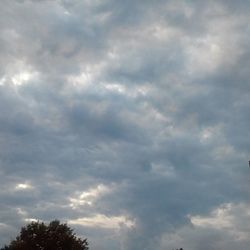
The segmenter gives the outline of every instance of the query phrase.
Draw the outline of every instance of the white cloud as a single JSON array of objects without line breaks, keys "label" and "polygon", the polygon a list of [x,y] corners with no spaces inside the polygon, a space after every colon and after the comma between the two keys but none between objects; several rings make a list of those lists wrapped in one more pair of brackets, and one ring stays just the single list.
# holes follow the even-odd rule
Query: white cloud
[{"label": "white cloud", "polygon": [[94,202],[103,195],[107,194],[107,193],[111,192],[112,189],[109,187],[102,184],[99,184],[97,187],[91,188],[83,192],[79,193],[73,197],[71,197],[69,198],[70,202],[70,206],[74,209],[80,206],[87,205],[93,205]]},{"label": "white cloud", "polygon": [[17,214],[21,215],[22,216],[27,216],[27,212],[23,209],[18,207],[16,210],[17,210]]},{"label": "white cloud", "polygon": [[31,189],[32,187],[30,184],[26,183],[20,183],[16,185],[15,188],[17,190],[22,190]]},{"label": "white cloud", "polygon": [[135,226],[135,223],[124,216],[108,216],[101,214],[96,214],[96,215],[92,217],[88,217],[80,218],[73,220],[69,220],[69,224],[75,224],[84,226],[89,227],[103,228],[110,229],[118,229],[121,227],[128,227],[130,228]]},{"label": "white cloud", "polygon": [[32,78],[32,74],[28,72],[23,71],[25,72],[20,72],[20,73],[15,75],[11,77],[12,82],[16,85],[21,85],[28,81]]},{"label": "white cloud", "polygon": [[32,218],[25,218],[24,221],[28,223],[40,221],[38,219]]},{"label": "white cloud", "polygon": [[249,240],[249,232],[250,226],[246,224],[250,217],[250,205],[242,203],[238,204],[228,203],[224,204],[213,210],[209,216],[190,216],[190,220],[193,225],[198,228],[211,229],[217,229],[215,230],[225,231],[232,236],[236,240]]}]

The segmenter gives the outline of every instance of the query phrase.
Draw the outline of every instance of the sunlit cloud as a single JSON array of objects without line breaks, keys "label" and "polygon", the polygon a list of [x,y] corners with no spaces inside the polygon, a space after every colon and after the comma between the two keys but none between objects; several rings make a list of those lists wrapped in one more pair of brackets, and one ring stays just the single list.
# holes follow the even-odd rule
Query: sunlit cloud
[{"label": "sunlit cloud", "polygon": [[25,218],[24,221],[28,223],[32,222],[36,222],[40,220],[33,218]]},{"label": "sunlit cloud", "polygon": [[6,77],[2,77],[0,80],[0,86],[5,84],[6,80]]},{"label": "sunlit cloud", "polygon": [[22,216],[27,216],[27,212],[21,208],[17,207],[19,208],[16,209],[18,214]]},{"label": "sunlit cloud", "polygon": [[111,229],[118,229],[123,226],[128,227],[130,228],[135,226],[135,223],[131,220],[128,219],[124,216],[113,216],[109,217],[102,214],[97,214],[96,216],[90,217],[79,218],[74,220],[69,220],[69,223],[73,225],[75,224],[78,225],[89,227],[93,227]]},{"label": "sunlit cloud", "polygon": [[209,227],[219,229],[227,228],[231,228],[233,226],[232,219],[233,219],[231,215],[230,216],[230,211],[232,206],[231,204],[227,204],[218,208],[213,211],[212,212],[210,217],[195,216],[191,216],[190,219],[192,224],[199,227]]},{"label": "sunlit cloud", "polygon": [[94,202],[103,195],[109,192],[111,192],[111,188],[107,186],[101,184],[97,186],[97,187],[89,189],[83,192],[78,194],[73,198],[74,197],[69,198],[70,202],[70,206],[74,209],[80,206],[85,205],[89,205],[89,206],[93,205]]},{"label": "sunlit cloud", "polygon": [[247,222],[250,217],[250,208],[249,204],[236,204],[228,203],[224,204],[213,210],[209,216],[190,216],[190,220],[193,225],[198,228],[209,229],[219,230],[223,231],[226,230],[230,234],[237,240],[247,240],[249,236],[249,230],[250,228],[248,224],[242,223],[243,221]]},{"label": "sunlit cloud", "polygon": [[20,183],[16,185],[15,188],[17,190],[23,190],[30,189],[33,187],[29,184],[25,183]]},{"label": "sunlit cloud", "polygon": [[20,73],[16,75],[15,75],[11,78],[13,83],[16,85],[21,85],[30,80],[32,76],[32,74],[28,72],[22,72]]}]

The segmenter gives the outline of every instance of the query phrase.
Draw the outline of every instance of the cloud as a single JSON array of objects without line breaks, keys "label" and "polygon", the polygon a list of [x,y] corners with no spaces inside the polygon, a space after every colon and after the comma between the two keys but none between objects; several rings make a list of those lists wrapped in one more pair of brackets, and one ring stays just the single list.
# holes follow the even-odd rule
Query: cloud
[{"label": "cloud", "polygon": [[167,234],[161,238],[162,247],[169,248],[175,247],[177,245],[185,245],[189,249],[197,249],[202,246],[206,249],[234,249],[238,247],[246,247],[249,243],[249,230],[248,226],[245,222],[248,220],[249,214],[249,204],[243,203],[234,204],[232,203],[228,203],[226,204],[222,204],[214,209],[208,216],[191,215],[190,218],[191,225],[182,227],[174,234]]},{"label": "cloud", "polygon": [[94,216],[89,218],[79,218],[75,220],[71,220],[67,223],[72,224],[77,224],[88,227],[94,227],[110,229],[118,229],[123,225],[127,227],[133,227],[134,225],[134,223],[132,221],[128,220],[123,216],[110,217],[110,218],[106,216],[101,214],[98,214]]},{"label": "cloud", "polygon": [[1,184],[0,227],[1,235],[0,244],[5,244],[15,235],[23,224],[35,219],[47,221],[57,218],[72,225],[80,236],[88,237],[94,249],[119,249],[124,250],[180,248],[201,249],[227,249],[246,248],[248,242],[244,236],[248,229],[246,222],[249,200],[248,156],[249,148],[249,52],[249,5],[244,1],[153,1],[60,1],[2,1],[0,11],[0,26],[2,31],[0,37],[0,180]]}]

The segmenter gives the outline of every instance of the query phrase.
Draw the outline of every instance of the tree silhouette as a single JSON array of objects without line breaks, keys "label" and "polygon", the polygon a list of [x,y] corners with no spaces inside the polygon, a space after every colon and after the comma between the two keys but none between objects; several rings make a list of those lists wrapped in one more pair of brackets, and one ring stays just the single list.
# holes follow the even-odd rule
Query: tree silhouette
[{"label": "tree silhouette", "polygon": [[38,222],[32,222],[21,229],[20,233],[15,240],[11,241],[9,245],[0,249],[2,250],[88,250],[88,244],[87,239],[83,239],[77,238],[75,234],[72,229],[65,224],[61,224],[59,220],[55,220],[46,225],[45,223],[37,221]]}]

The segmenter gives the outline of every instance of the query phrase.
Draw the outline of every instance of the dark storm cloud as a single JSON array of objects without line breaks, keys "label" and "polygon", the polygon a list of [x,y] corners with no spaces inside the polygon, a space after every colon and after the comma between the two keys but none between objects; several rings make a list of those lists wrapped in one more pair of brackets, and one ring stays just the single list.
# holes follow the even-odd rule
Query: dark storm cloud
[{"label": "dark storm cloud", "polygon": [[[249,242],[244,221],[249,217],[244,212],[249,206],[249,196],[247,164],[249,148],[249,97],[249,5],[244,1],[123,1],[87,1],[2,1],[0,13],[0,157],[1,205],[0,220],[1,244],[7,243],[23,223],[36,219],[48,221],[57,218],[70,223],[76,229],[78,234],[88,236],[94,249],[119,249],[123,250],[158,249],[185,247],[192,249],[207,249],[244,248]],[[228,225],[230,231],[219,225]],[[232,244],[232,238],[238,242]]]}]

